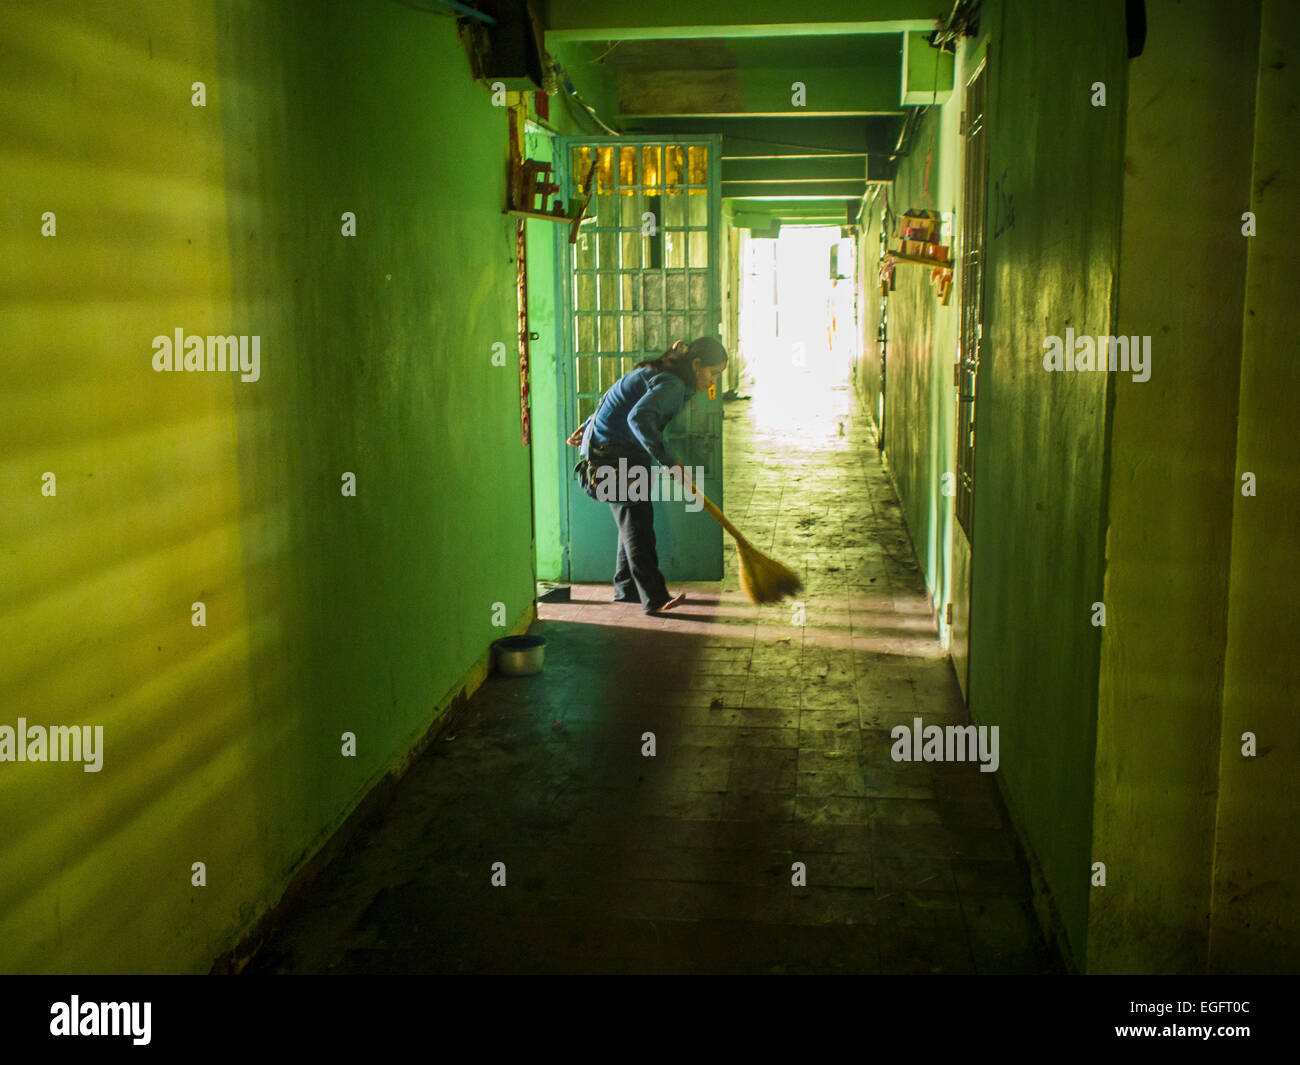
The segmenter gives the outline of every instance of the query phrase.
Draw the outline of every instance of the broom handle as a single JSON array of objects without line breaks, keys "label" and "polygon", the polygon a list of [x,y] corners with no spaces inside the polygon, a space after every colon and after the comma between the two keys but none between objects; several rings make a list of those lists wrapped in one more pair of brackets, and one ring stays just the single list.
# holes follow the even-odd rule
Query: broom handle
[{"label": "broom handle", "polygon": [[713,518],[731,535],[738,540],[743,540],[742,536],[717,506],[710,501],[694,482],[690,481],[691,487],[702,501],[704,507]]}]

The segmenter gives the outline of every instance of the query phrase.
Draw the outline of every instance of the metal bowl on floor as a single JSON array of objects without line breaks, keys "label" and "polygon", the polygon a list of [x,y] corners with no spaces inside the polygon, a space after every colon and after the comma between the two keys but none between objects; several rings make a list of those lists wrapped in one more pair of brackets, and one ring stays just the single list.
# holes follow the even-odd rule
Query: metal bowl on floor
[{"label": "metal bowl on floor", "polygon": [[511,676],[526,676],[542,672],[546,640],[542,636],[508,636],[497,640],[492,645],[496,655],[497,669],[501,674]]}]

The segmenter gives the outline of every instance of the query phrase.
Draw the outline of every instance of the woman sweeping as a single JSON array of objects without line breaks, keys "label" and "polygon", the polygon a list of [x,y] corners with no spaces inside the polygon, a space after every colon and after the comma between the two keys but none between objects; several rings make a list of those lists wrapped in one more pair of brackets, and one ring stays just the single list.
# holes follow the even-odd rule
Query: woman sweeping
[{"label": "woman sweeping", "polygon": [[[686,468],[666,451],[663,430],[697,392],[709,392],[729,362],[726,350],[715,338],[702,337],[689,344],[680,340],[659,358],[641,362],[608,390],[593,415],[568,437],[568,444],[581,447],[582,460],[576,468],[589,495],[596,498],[593,488],[596,472],[602,466],[617,467],[623,458],[629,471],[636,465],[645,469],[648,478],[654,463],[668,469],[679,479],[688,477]],[[647,615],[671,609],[685,600],[685,594],[671,595],[659,569],[651,501],[610,501],[610,507],[619,532],[614,581],[614,599],[618,602],[640,602]]]}]

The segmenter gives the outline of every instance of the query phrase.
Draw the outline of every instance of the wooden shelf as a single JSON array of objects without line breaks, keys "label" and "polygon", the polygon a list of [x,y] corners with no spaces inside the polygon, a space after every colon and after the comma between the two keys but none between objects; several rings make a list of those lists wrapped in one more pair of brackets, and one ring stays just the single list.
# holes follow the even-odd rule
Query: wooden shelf
[{"label": "wooden shelf", "polygon": [[[888,297],[889,292],[894,288],[893,271],[897,264],[911,264],[929,267],[932,271],[931,280],[935,288],[935,295],[944,306],[948,305],[953,277],[954,263],[950,260],[937,260],[891,250],[884,253],[881,261],[880,280],[882,297]],[[938,272],[937,278],[934,272]]]},{"label": "wooden shelf", "polygon": [[947,269],[951,269],[953,265],[952,260],[937,260],[924,257],[906,255],[900,252],[888,251],[885,256],[886,259],[891,259],[897,262],[925,265]]}]

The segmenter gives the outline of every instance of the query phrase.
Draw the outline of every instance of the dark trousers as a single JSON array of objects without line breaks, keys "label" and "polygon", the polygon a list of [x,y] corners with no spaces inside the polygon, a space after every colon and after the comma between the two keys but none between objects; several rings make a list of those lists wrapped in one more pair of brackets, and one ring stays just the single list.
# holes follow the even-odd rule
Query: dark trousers
[{"label": "dark trousers", "polygon": [[647,501],[634,503],[613,502],[609,504],[618,528],[618,546],[614,578],[615,598],[621,601],[640,601],[646,613],[660,608],[671,598],[658,565],[655,534],[653,526],[653,503]]}]

